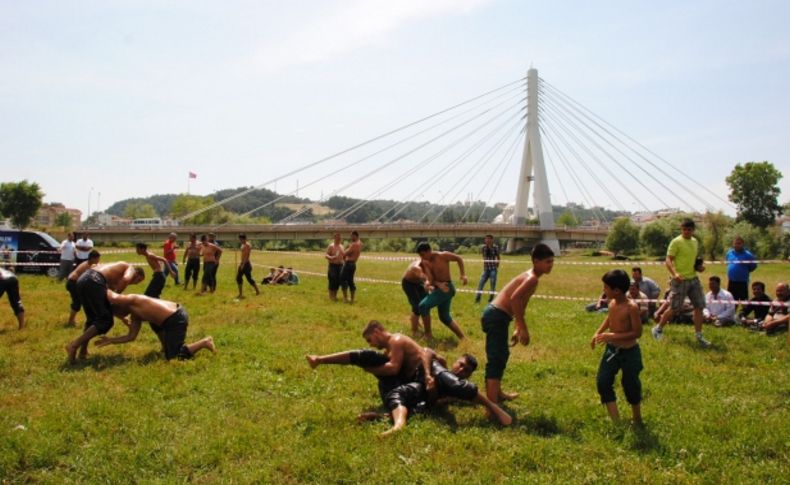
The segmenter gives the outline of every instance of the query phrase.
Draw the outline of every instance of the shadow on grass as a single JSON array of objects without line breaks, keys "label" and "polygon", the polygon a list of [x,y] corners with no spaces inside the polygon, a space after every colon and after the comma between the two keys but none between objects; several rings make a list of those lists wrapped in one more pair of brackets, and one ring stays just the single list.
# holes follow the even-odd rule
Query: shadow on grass
[{"label": "shadow on grass", "polygon": [[62,372],[74,372],[81,371],[87,368],[91,368],[94,370],[99,371],[134,362],[140,365],[147,365],[163,359],[158,351],[151,351],[139,358],[134,358],[123,354],[105,355],[96,355],[90,356],[86,359],[78,360],[72,364],[65,362],[58,368]]},{"label": "shadow on grass", "polygon": [[543,437],[550,437],[563,433],[557,422],[556,418],[541,414],[536,416],[526,416],[522,418],[518,418],[515,413],[508,409],[503,407],[514,419],[514,423],[513,427],[517,429],[522,430],[530,434]]},{"label": "shadow on grass", "polygon": [[710,347],[706,348],[701,347],[699,343],[693,338],[691,339],[684,339],[683,344],[684,345],[692,350],[697,351],[710,353],[715,354],[721,356],[725,355],[729,352],[727,347],[723,341],[712,341]]},{"label": "shadow on grass", "polygon": [[650,428],[647,424],[631,426],[632,438],[629,443],[631,449],[638,452],[653,452],[662,453],[664,452],[664,448],[658,437]]}]

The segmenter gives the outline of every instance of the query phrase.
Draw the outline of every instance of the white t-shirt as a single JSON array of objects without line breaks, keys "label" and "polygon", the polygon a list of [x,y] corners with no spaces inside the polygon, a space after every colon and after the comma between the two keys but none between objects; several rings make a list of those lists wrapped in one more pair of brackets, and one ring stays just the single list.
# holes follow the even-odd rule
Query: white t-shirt
[{"label": "white t-shirt", "polygon": [[67,239],[62,241],[60,246],[61,260],[74,261],[75,257],[76,250],[74,242]]},{"label": "white t-shirt", "polygon": [[76,258],[85,260],[89,258],[90,251],[93,249],[93,241],[90,239],[85,240],[79,239],[75,242],[75,246],[81,246],[87,248],[87,250],[76,249]]}]

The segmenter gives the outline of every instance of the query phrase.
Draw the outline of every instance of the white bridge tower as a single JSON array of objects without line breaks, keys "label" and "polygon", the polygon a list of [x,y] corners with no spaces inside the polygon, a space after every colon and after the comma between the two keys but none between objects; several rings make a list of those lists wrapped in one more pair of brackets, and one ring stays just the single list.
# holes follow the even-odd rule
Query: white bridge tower
[{"label": "white bridge tower", "polygon": [[[534,181],[534,213],[539,219],[542,236],[541,241],[549,246],[559,256],[560,248],[556,234],[540,135],[538,109],[539,104],[538,73],[536,69],[530,68],[527,75],[527,121],[522,160],[516,199],[512,221],[513,225],[525,225],[529,217],[528,208],[528,202],[531,183]],[[508,251],[516,250],[524,246],[524,241],[519,239],[511,239],[508,244]]]}]

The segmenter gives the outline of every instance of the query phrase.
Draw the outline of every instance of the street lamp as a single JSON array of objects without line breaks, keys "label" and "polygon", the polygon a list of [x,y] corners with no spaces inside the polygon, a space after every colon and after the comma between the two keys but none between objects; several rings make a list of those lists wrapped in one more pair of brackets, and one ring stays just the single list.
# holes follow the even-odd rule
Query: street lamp
[{"label": "street lamp", "polygon": [[91,205],[92,193],[94,189],[94,187],[90,187],[89,193],[88,204],[88,208],[87,212],[86,221],[90,217],[91,211],[90,213]]}]

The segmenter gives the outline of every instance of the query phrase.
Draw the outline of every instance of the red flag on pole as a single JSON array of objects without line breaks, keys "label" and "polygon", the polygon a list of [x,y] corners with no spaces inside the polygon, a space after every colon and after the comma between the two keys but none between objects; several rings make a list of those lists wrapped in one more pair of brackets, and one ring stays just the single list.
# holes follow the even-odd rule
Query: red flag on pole
[{"label": "red flag on pole", "polygon": [[191,179],[195,179],[197,178],[197,174],[193,172],[190,171],[189,174],[189,178]]}]

